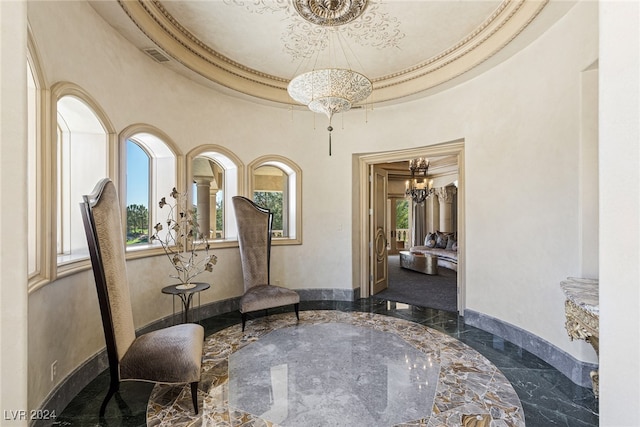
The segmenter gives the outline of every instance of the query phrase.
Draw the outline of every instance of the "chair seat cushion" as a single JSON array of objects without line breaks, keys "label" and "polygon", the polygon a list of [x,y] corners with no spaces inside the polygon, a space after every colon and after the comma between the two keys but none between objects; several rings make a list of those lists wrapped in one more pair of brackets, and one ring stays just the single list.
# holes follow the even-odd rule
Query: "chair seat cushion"
[{"label": "chair seat cushion", "polygon": [[300,300],[298,293],[292,290],[272,285],[258,285],[247,290],[240,300],[240,312],[244,313],[292,304],[297,304]]},{"label": "chair seat cushion", "polygon": [[191,383],[199,381],[204,337],[204,328],[200,325],[188,323],[174,326],[151,332],[137,337],[120,362],[120,379],[143,380],[162,383]]}]

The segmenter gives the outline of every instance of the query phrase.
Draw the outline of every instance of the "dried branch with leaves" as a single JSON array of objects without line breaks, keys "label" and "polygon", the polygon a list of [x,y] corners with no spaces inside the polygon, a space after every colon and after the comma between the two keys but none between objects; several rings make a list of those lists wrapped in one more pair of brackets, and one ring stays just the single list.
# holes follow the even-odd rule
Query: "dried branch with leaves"
[{"label": "dried branch with leaves", "polygon": [[162,223],[157,223],[154,227],[155,232],[151,237],[151,242],[159,242],[163,248],[165,253],[171,262],[177,273],[169,276],[177,279],[183,284],[189,284],[191,280],[205,271],[212,272],[218,258],[209,252],[210,246],[208,240],[208,233],[204,234],[199,231],[197,212],[188,202],[188,193],[179,193],[174,186],[170,196],[176,202],[172,203],[168,202],[164,196],[160,201],[158,206],[162,209],[168,206],[169,210],[166,221],[166,231]]}]

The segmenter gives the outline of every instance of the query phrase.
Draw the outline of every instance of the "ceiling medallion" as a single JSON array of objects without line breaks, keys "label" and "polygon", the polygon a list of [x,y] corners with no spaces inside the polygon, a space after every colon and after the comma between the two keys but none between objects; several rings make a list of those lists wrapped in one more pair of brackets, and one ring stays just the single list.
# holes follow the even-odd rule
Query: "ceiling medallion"
[{"label": "ceiling medallion", "polygon": [[[385,12],[380,0],[222,0],[226,4],[243,8],[250,13],[260,14],[273,13],[283,14],[283,20],[288,22],[286,31],[282,33],[283,51],[292,57],[293,61],[312,57],[319,49],[323,50],[327,47],[328,31],[339,32],[345,38],[360,46],[368,46],[376,49],[399,48],[400,42],[406,35],[401,31],[399,20]],[[344,26],[359,17],[357,24]]]},{"label": "ceiling medallion", "polygon": [[368,0],[291,0],[294,6],[299,15],[307,21],[316,25],[323,26],[339,26],[351,22],[360,16],[366,8]]}]

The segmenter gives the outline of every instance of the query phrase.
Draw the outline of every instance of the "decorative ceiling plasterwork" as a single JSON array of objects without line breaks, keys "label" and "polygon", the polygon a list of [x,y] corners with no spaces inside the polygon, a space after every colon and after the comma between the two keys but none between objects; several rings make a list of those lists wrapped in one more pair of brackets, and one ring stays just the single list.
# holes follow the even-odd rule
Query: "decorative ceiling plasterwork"
[{"label": "decorative ceiling plasterwork", "polygon": [[337,26],[346,24],[351,22],[360,16],[364,11],[367,5],[368,0],[291,0],[298,14],[308,21],[316,25],[325,26]]},{"label": "decorative ceiling plasterwork", "polygon": [[330,8],[331,0],[258,0],[251,2],[240,0],[224,0],[225,4],[242,7],[251,13],[276,13],[285,15],[279,19],[288,21],[287,31],[280,35],[284,52],[294,60],[307,59],[319,51],[325,50],[328,44],[329,32],[334,32],[340,35],[343,40],[349,40],[360,46],[370,46],[378,49],[395,48],[400,47],[400,40],[406,36],[400,29],[400,22],[388,13],[381,11],[379,3],[372,0],[335,0],[335,11]]},{"label": "decorative ceiling plasterwork", "polygon": [[[422,92],[448,81],[472,69],[497,53],[523,31],[543,9],[549,0],[504,0],[488,18],[465,38],[450,48],[415,65],[385,76],[372,76],[374,94],[368,103],[379,103],[396,100]],[[287,92],[288,78],[276,76],[248,67],[218,52],[203,42],[180,23],[156,0],[118,0],[121,7],[142,32],[163,51],[192,71],[214,82],[241,93],[271,101],[288,104],[293,103]],[[319,39],[326,39],[327,27],[314,25],[300,17],[290,2],[303,0],[223,0],[229,4],[240,6],[253,13],[285,13],[287,18],[291,20],[286,34],[282,35],[284,50],[294,58],[307,58],[314,53]],[[332,28],[332,30],[344,31],[350,42],[381,48],[398,46],[404,35],[400,29],[400,22],[379,9],[380,4],[370,0],[361,15],[350,23]]]}]

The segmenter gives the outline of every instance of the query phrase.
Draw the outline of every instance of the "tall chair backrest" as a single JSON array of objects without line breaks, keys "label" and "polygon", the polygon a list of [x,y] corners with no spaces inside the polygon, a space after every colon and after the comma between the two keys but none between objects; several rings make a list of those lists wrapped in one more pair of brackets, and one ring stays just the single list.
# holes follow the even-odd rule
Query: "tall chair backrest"
[{"label": "tall chair backrest", "polygon": [[83,197],[82,213],[96,285],[105,336],[107,350],[112,376],[117,374],[118,364],[136,338],[126,268],[125,249],[120,207],[116,190],[113,182],[106,177],[98,183],[91,194]]},{"label": "tall chair backrest", "polygon": [[273,216],[270,210],[259,206],[245,197],[236,196],[232,198],[238,229],[238,236],[243,272],[244,286],[245,292],[252,287],[260,285],[270,285],[270,260],[272,225]]}]

